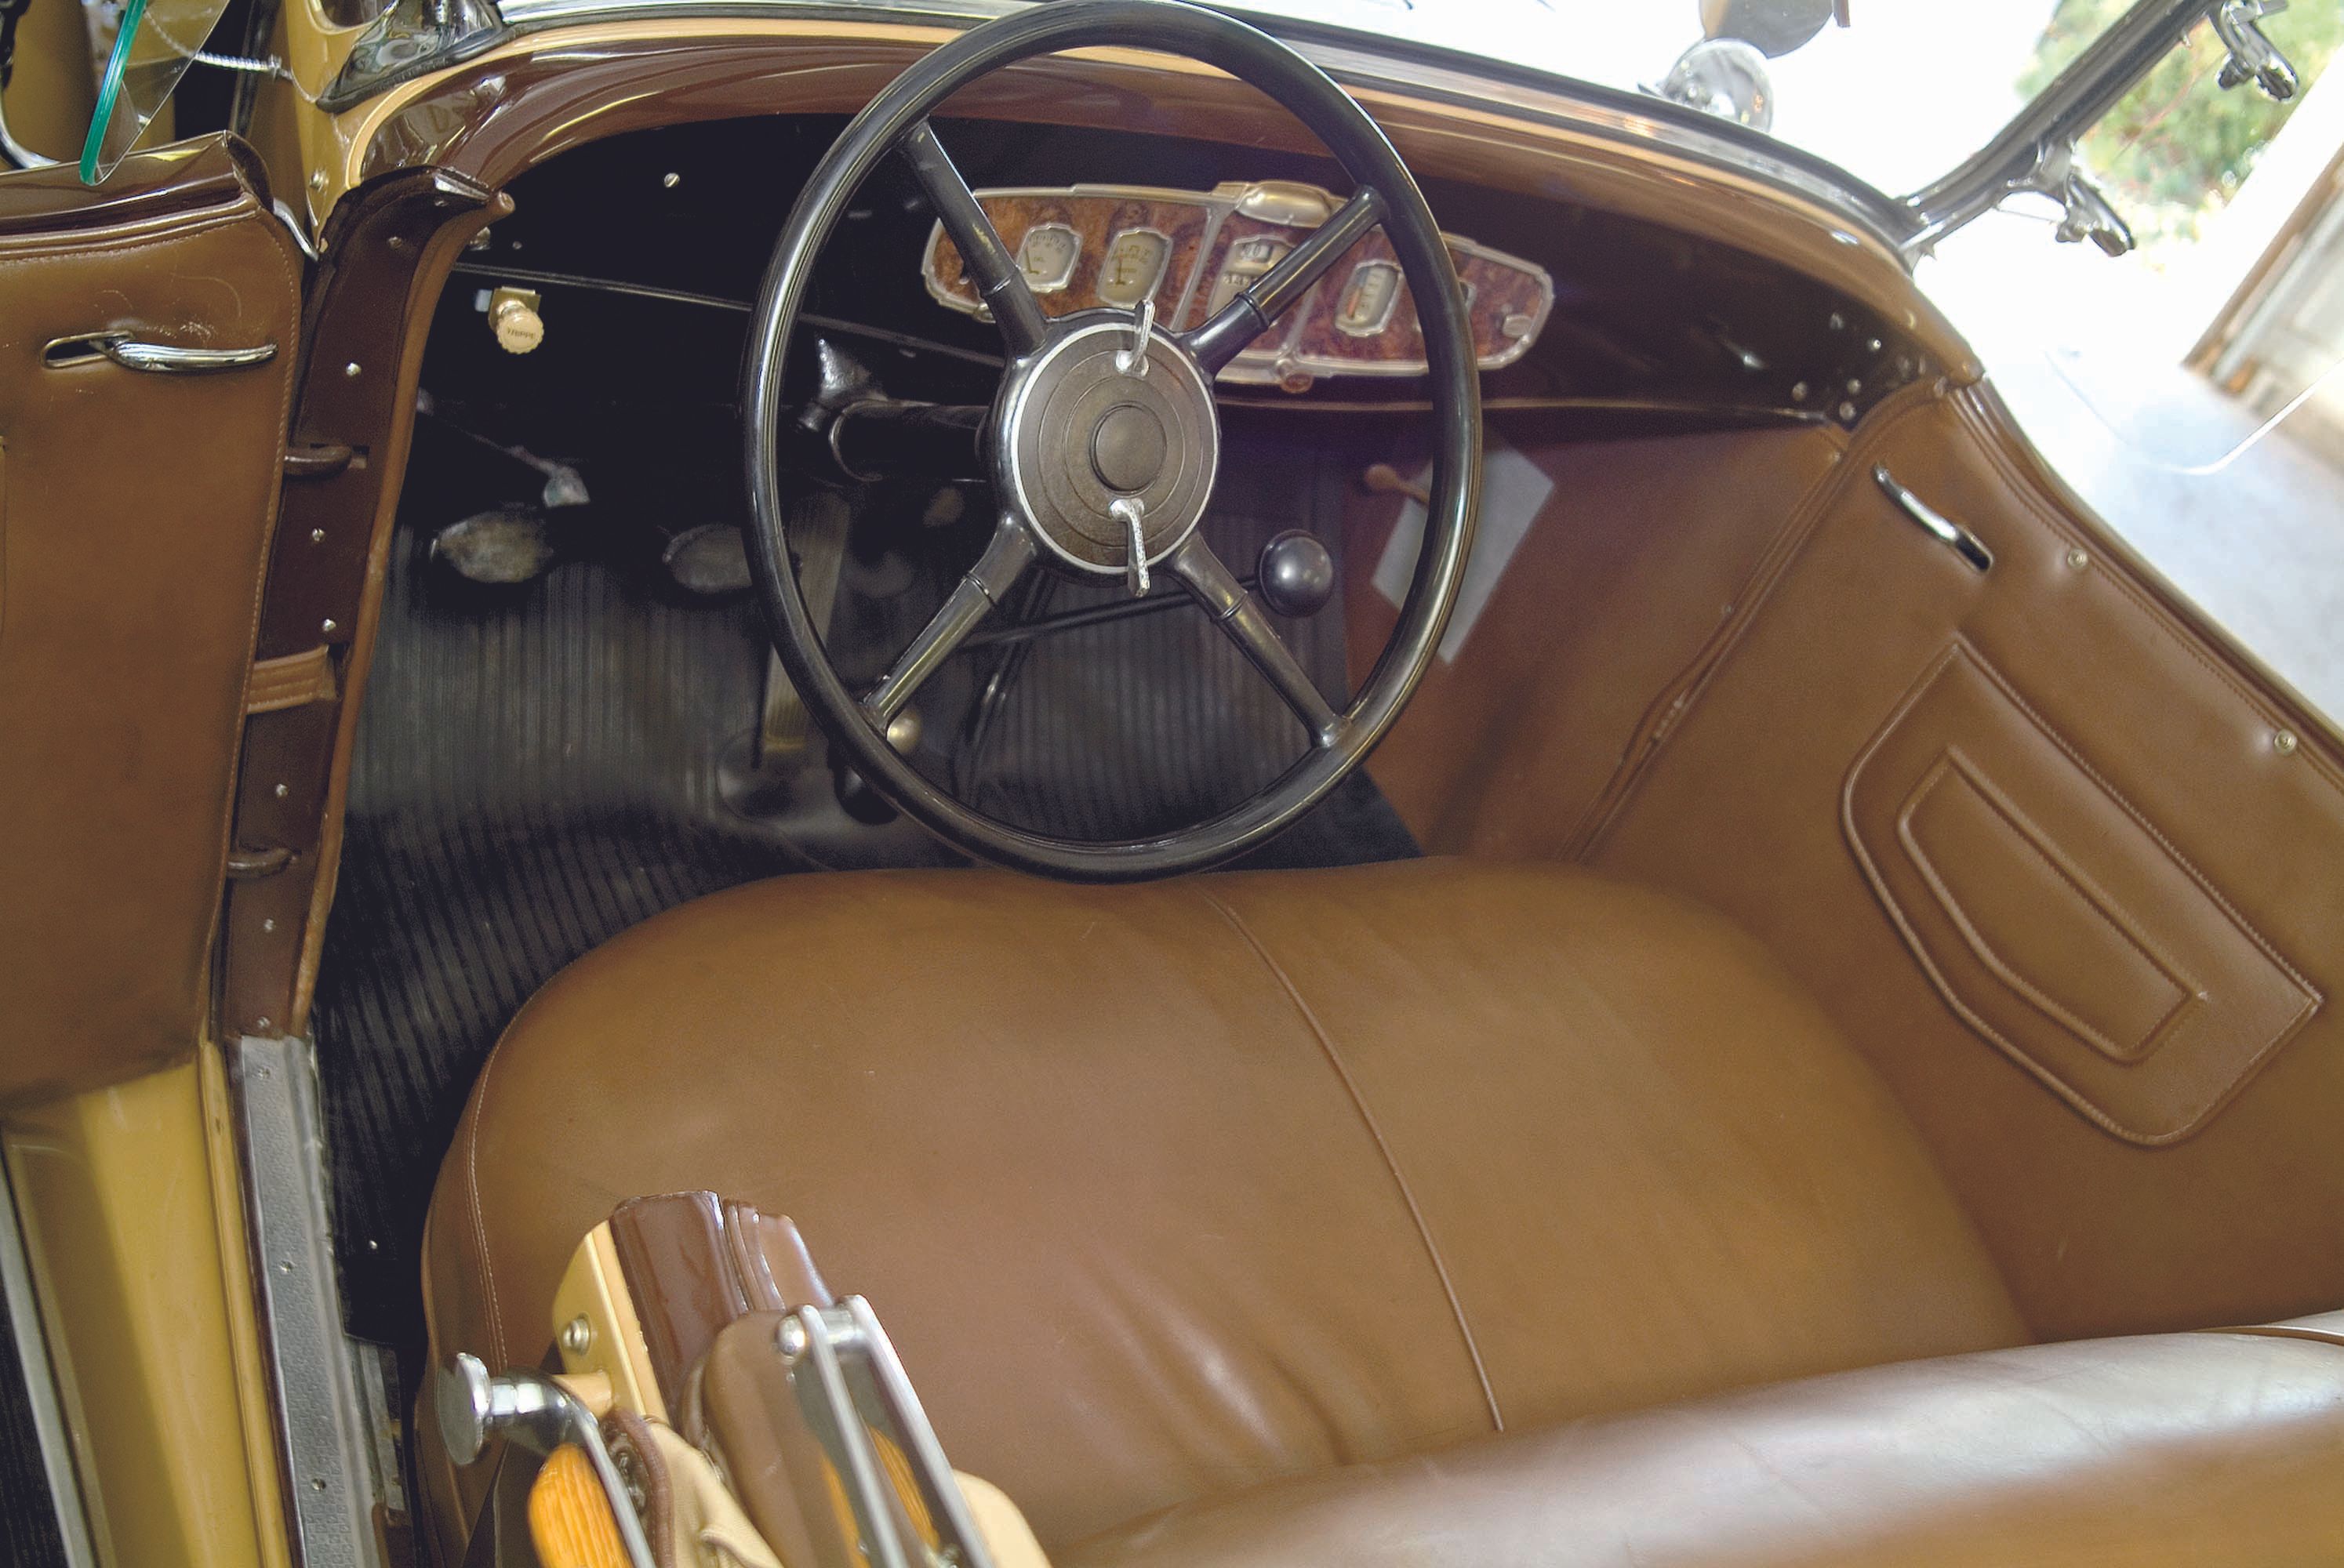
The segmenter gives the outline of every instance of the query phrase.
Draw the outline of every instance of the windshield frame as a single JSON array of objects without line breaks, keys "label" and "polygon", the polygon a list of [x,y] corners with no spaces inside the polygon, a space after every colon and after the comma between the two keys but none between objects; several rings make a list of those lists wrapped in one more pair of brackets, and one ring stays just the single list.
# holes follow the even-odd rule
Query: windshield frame
[{"label": "windshield frame", "polygon": [[[1915,224],[1906,205],[1831,161],[1770,136],[1650,94],[1632,92],[1483,55],[1248,7],[1240,1],[1217,7],[1285,42],[1347,86],[1391,91],[1463,108],[1486,108],[1623,146],[1654,147],[1711,165],[1825,208],[1843,226],[1838,237],[1852,246],[1871,241],[1901,258]],[[471,35],[461,53],[419,57],[412,48],[401,49],[396,68],[358,72],[364,45],[318,102],[336,114],[509,38],[579,25],[691,17],[749,19],[782,15],[810,20],[867,21],[876,18],[966,28],[1046,0],[502,0],[495,35]],[[422,0],[401,0],[366,30],[412,34]],[[484,10],[490,0],[469,0]]]}]

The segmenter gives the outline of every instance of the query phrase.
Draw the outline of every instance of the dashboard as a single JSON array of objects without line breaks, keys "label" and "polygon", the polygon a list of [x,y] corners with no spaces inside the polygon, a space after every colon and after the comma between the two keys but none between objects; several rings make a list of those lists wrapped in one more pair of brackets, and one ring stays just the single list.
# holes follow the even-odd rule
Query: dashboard
[{"label": "dashboard", "polygon": [[[1326,190],[1299,181],[1226,182],[1208,192],[1113,185],[985,189],[975,194],[1049,317],[1101,307],[1128,311],[1152,298],[1157,321],[1173,332],[1191,330],[1286,256],[1340,206]],[[1219,372],[1223,382],[1276,386],[1298,394],[1324,377],[1411,377],[1426,371],[1421,329],[1404,275],[1380,227],[1363,236],[1297,306]],[[1475,353],[1484,371],[1510,366],[1531,349],[1553,307],[1554,284],[1543,267],[1451,235],[1446,237],[1465,293]],[[938,223],[930,228],[921,270],[930,297],[947,308],[982,319],[989,317],[952,240]]]}]

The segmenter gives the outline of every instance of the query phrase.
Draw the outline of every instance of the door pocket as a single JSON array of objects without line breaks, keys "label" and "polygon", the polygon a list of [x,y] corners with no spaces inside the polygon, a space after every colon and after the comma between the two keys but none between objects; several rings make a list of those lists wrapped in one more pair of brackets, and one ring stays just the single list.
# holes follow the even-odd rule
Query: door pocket
[{"label": "door pocket", "polygon": [[1957,1015],[2107,1131],[2143,1144],[2171,1141],[2200,1127],[2314,1011],[2320,998],[2154,825],[2147,821],[1967,644],[1956,642],[1922,680],[1856,761],[1844,790],[1844,824],[1858,861],[1919,962]]}]

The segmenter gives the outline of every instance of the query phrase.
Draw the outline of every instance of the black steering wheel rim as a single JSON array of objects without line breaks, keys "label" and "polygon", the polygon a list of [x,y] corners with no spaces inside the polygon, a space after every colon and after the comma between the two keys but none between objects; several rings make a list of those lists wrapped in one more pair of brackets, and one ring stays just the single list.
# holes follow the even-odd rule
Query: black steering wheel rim
[{"label": "black steering wheel rim", "polygon": [[[1462,296],[1441,233],[1412,176],[1373,120],[1327,76],[1280,42],[1231,17],[1172,0],[1064,0],[987,22],[925,55],[873,99],[850,123],[808,181],[778,239],[753,320],[743,395],[752,568],[776,652],[798,691],[851,765],[884,798],[944,839],[980,858],[1060,879],[1130,881],[1201,869],[1245,852],[1288,827],[1358,767],[1395,720],[1433,659],[1458,590],[1478,511],[1480,435],[1478,375]],[[1203,61],[1249,83],[1292,113],[1334,156],[1361,192],[1380,197],[1379,217],[1418,305],[1436,425],[1433,467],[1422,548],[1396,627],[1359,694],[1293,766],[1246,800],[1210,820],[1144,839],[1102,842],[1056,838],[1001,822],[965,804],[917,771],[841,680],[822,648],[791,562],[783,525],[785,510],[783,359],[817,257],[858,188],[887,155],[919,141],[958,183],[926,121],[954,93],[991,71],[1044,54],[1101,45],[1147,49]]]}]

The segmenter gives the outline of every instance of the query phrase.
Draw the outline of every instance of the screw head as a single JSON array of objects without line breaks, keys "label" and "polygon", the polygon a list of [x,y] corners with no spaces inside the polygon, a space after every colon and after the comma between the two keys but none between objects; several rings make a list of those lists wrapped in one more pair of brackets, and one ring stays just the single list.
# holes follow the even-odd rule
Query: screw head
[{"label": "screw head", "polygon": [[343,372],[347,378],[356,378],[363,372],[359,362],[352,361],[346,363]]},{"label": "screw head", "polygon": [[2080,570],[2089,565],[2089,558],[2086,552],[2079,548],[2071,548],[2066,552],[2065,562],[2070,568]]},{"label": "screw head", "polygon": [[326,531],[322,528],[312,528],[309,538],[312,544],[321,544],[327,538]]},{"label": "screw head", "polygon": [[326,170],[321,167],[312,172],[309,177],[308,186],[313,192],[321,191],[325,188],[328,177]]},{"label": "screw head", "polygon": [[2272,736],[2273,749],[2281,756],[2292,755],[2299,748],[2299,739],[2292,730],[2279,729]]},{"label": "screw head", "polygon": [[565,1354],[575,1357],[583,1356],[592,1345],[593,1340],[592,1327],[588,1318],[582,1313],[572,1318],[563,1324],[559,1338],[560,1348]]},{"label": "screw head", "polygon": [[785,1360],[793,1363],[806,1353],[808,1342],[807,1333],[802,1322],[793,1316],[783,1319],[776,1331],[776,1347]]},{"label": "screw head", "polygon": [[662,178],[662,185],[663,188],[673,189],[680,184],[681,177],[679,173],[671,171],[664,174]]},{"label": "screw head", "polygon": [[338,629],[338,623],[331,618],[327,618],[321,623],[321,632],[326,635],[331,635]]}]

